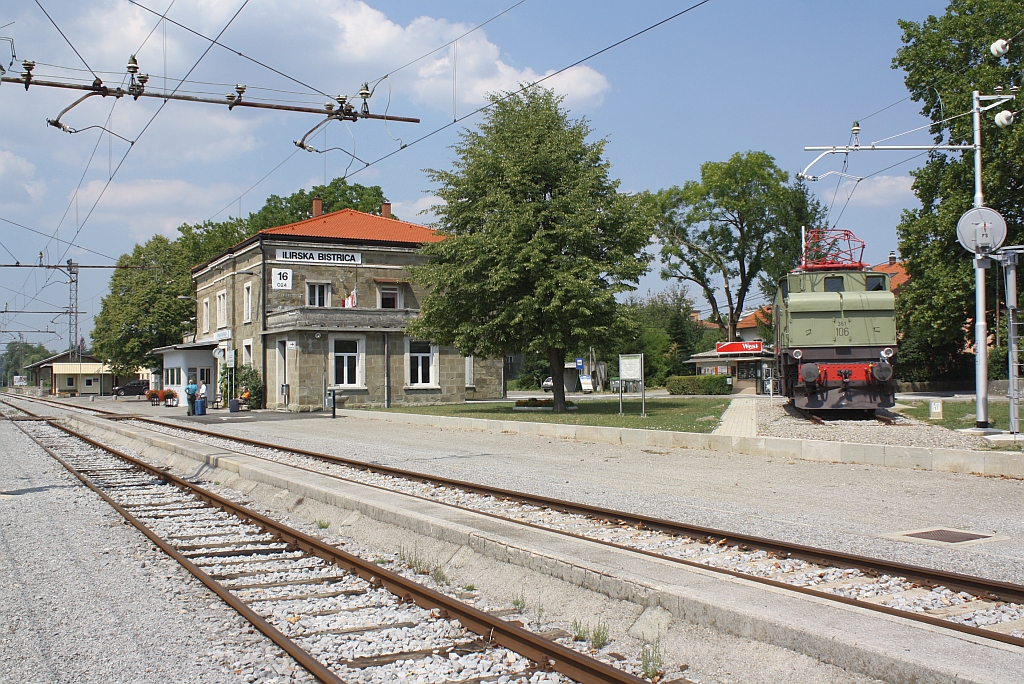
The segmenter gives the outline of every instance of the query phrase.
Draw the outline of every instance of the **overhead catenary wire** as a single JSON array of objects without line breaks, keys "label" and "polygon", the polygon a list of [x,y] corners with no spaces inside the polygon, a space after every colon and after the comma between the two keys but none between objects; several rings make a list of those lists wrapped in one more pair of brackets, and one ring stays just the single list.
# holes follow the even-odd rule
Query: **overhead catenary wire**
[{"label": "overhead catenary wire", "polygon": [[519,1],[483,22],[448,42],[392,70],[380,77],[369,82],[376,84],[423,59],[436,53],[464,38],[526,2],[526,0],[519,0]]},{"label": "overhead catenary wire", "polygon": [[374,160],[363,167],[354,171],[350,175],[355,175],[383,161],[416,144],[428,139],[441,132],[471,117],[492,107],[496,104],[523,92],[536,85],[565,72],[656,28],[711,2],[711,0],[702,0],[694,4],[638,31],[558,70],[544,76],[514,91],[509,92],[495,102],[490,102],[451,122],[439,127],[420,137]]},{"label": "overhead catenary wire", "polygon": [[[100,202],[133,148],[135,144],[149,128],[163,110],[169,100],[164,100],[136,137],[134,142],[130,145],[116,167],[114,168],[83,221],[77,226],[72,242],[77,238]],[[232,24],[241,12],[248,4],[250,0],[244,0],[242,4],[221,30],[217,37],[219,39],[223,34]],[[194,71],[213,47],[213,43],[211,43],[196,61],[186,74],[185,79]],[[63,261],[70,249],[70,243],[68,248],[64,250],[58,261]],[[47,280],[42,289],[49,285],[48,278]],[[96,144],[98,148],[99,140]],[[102,139],[102,133],[99,138]],[[28,302],[34,301],[34,297],[33,299]]]},{"label": "overhead catenary wire", "polygon": [[216,45],[235,54],[244,59],[251,62],[304,87],[326,97],[333,97],[320,89],[306,83],[243,53],[233,48],[219,42],[220,35],[222,35],[223,31],[216,38],[212,39],[172,19],[166,17],[134,0],[127,0],[132,4],[146,11],[158,16],[162,16],[162,19],[173,24],[194,35],[210,42],[211,46]]},{"label": "overhead catenary wire", "polygon": [[47,18],[60,34],[90,72],[92,72],[94,77],[99,78],[89,65],[81,54],[53,19],[47,11],[41,4],[39,0],[35,0],[36,3]]},{"label": "overhead catenary wire", "polygon": [[0,217],[0,221],[23,229],[33,233],[51,238],[54,241],[67,244],[72,247],[115,261],[118,258],[91,249],[75,243],[60,239],[49,234],[3,217]]}]

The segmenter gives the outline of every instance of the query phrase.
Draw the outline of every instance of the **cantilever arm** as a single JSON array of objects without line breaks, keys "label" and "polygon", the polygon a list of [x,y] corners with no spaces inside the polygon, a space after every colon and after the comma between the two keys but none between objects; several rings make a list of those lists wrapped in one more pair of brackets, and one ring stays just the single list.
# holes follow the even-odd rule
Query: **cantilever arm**
[{"label": "cantilever arm", "polygon": [[98,95],[105,95],[105,92],[95,91],[88,93],[71,104],[61,111],[55,119],[47,119],[47,124],[49,125],[70,133],[75,132],[59,120],[72,109],[90,97]]}]

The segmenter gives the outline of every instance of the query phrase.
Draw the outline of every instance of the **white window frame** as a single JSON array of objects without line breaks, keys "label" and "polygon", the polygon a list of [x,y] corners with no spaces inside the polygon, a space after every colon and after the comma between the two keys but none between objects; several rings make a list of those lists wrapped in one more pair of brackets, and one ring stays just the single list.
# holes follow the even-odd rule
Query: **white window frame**
[{"label": "white window frame", "polygon": [[[365,361],[365,355],[366,339],[365,335],[347,334],[333,334],[328,337],[329,377],[330,381],[329,388],[352,390],[366,390]],[[335,361],[334,344],[336,340],[355,341],[357,345],[356,385],[335,385],[333,382],[335,378]]]},{"label": "white window frame", "polygon": [[178,367],[165,367],[163,373],[163,382],[164,386],[182,386],[182,368]]},{"label": "white window frame", "polygon": [[[317,308],[330,308],[332,305],[332,291],[331,282],[328,280],[305,280],[305,306]],[[325,290],[324,305],[323,307],[318,306],[310,302],[309,289],[311,285],[314,286],[324,286]]]},{"label": "white window frame", "polygon": [[397,292],[396,303],[396,309],[404,309],[404,289],[401,283],[377,283],[377,309],[385,308],[382,306],[383,300],[383,293],[385,289],[392,289]]},{"label": "white window frame", "polygon": [[210,302],[209,298],[204,298],[202,302],[202,315],[203,333],[210,333]]},{"label": "white window frame", "polygon": [[217,319],[217,328],[222,329],[228,327],[229,322],[228,319],[227,290],[222,290],[216,293]]},{"label": "white window frame", "polygon": [[253,338],[242,340],[242,365],[253,365]]},{"label": "white window frame", "polygon": [[465,357],[465,388],[475,388],[474,356],[470,355]]},{"label": "white window frame", "polygon": [[243,290],[243,323],[252,323],[252,281],[244,283]]},{"label": "white window frame", "polygon": [[410,349],[411,342],[420,340],[414,340],[409,337],[405,337],[404,350],[405,369],[404,370],[404,389],[440,389],[439,376],[440,376],[439,361],[439,346],[431,343],[431,379],[429,383],[420,383],[414,384],[410,382],[410,374],[412,365]]}]

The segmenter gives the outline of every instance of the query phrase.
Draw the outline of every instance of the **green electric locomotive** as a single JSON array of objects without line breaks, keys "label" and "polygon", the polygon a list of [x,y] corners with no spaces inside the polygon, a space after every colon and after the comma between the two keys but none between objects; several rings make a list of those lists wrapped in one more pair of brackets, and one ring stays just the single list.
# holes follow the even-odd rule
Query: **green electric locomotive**
[{"label": "green electric locomotive", "polygon": [[870,271],[862,260],[864,243],[845,230],[813,230],[808,233],[800,266],[781,279],[774,302],[775,342],[774,350],[782,391],[796,407],[808,410],[854,409],[868,410],[894,406],[896,386],[894,367],[896,344],[895,301],[887,274]]}]

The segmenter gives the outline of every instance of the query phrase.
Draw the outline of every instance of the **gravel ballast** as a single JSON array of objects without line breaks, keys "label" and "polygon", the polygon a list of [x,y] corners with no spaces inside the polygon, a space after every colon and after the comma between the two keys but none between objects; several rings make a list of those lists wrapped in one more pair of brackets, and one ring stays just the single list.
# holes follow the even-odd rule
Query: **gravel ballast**
[{"label": "gravel ballast", "polygon": [[7,421],[0,421],[0,441],[4,446],[0,467],[0,659],[0,682],[274,682],[313,681],[302,668],[160,550],[103,501]]},{"label": "gravel ballast", "polygon": [[776,399],[771,406],[768,399],[758,398],[756,410],[759,436],[855,443],[952,449],[988,450],[992,447],[980,437],[925,423],[886,409],[881,409],[877,412],[893,421],[890,425],[862,415],[852,419],[842,419],[839,411],[830,412],[824,424],[817,424],[801,416],[781,400]]}]

